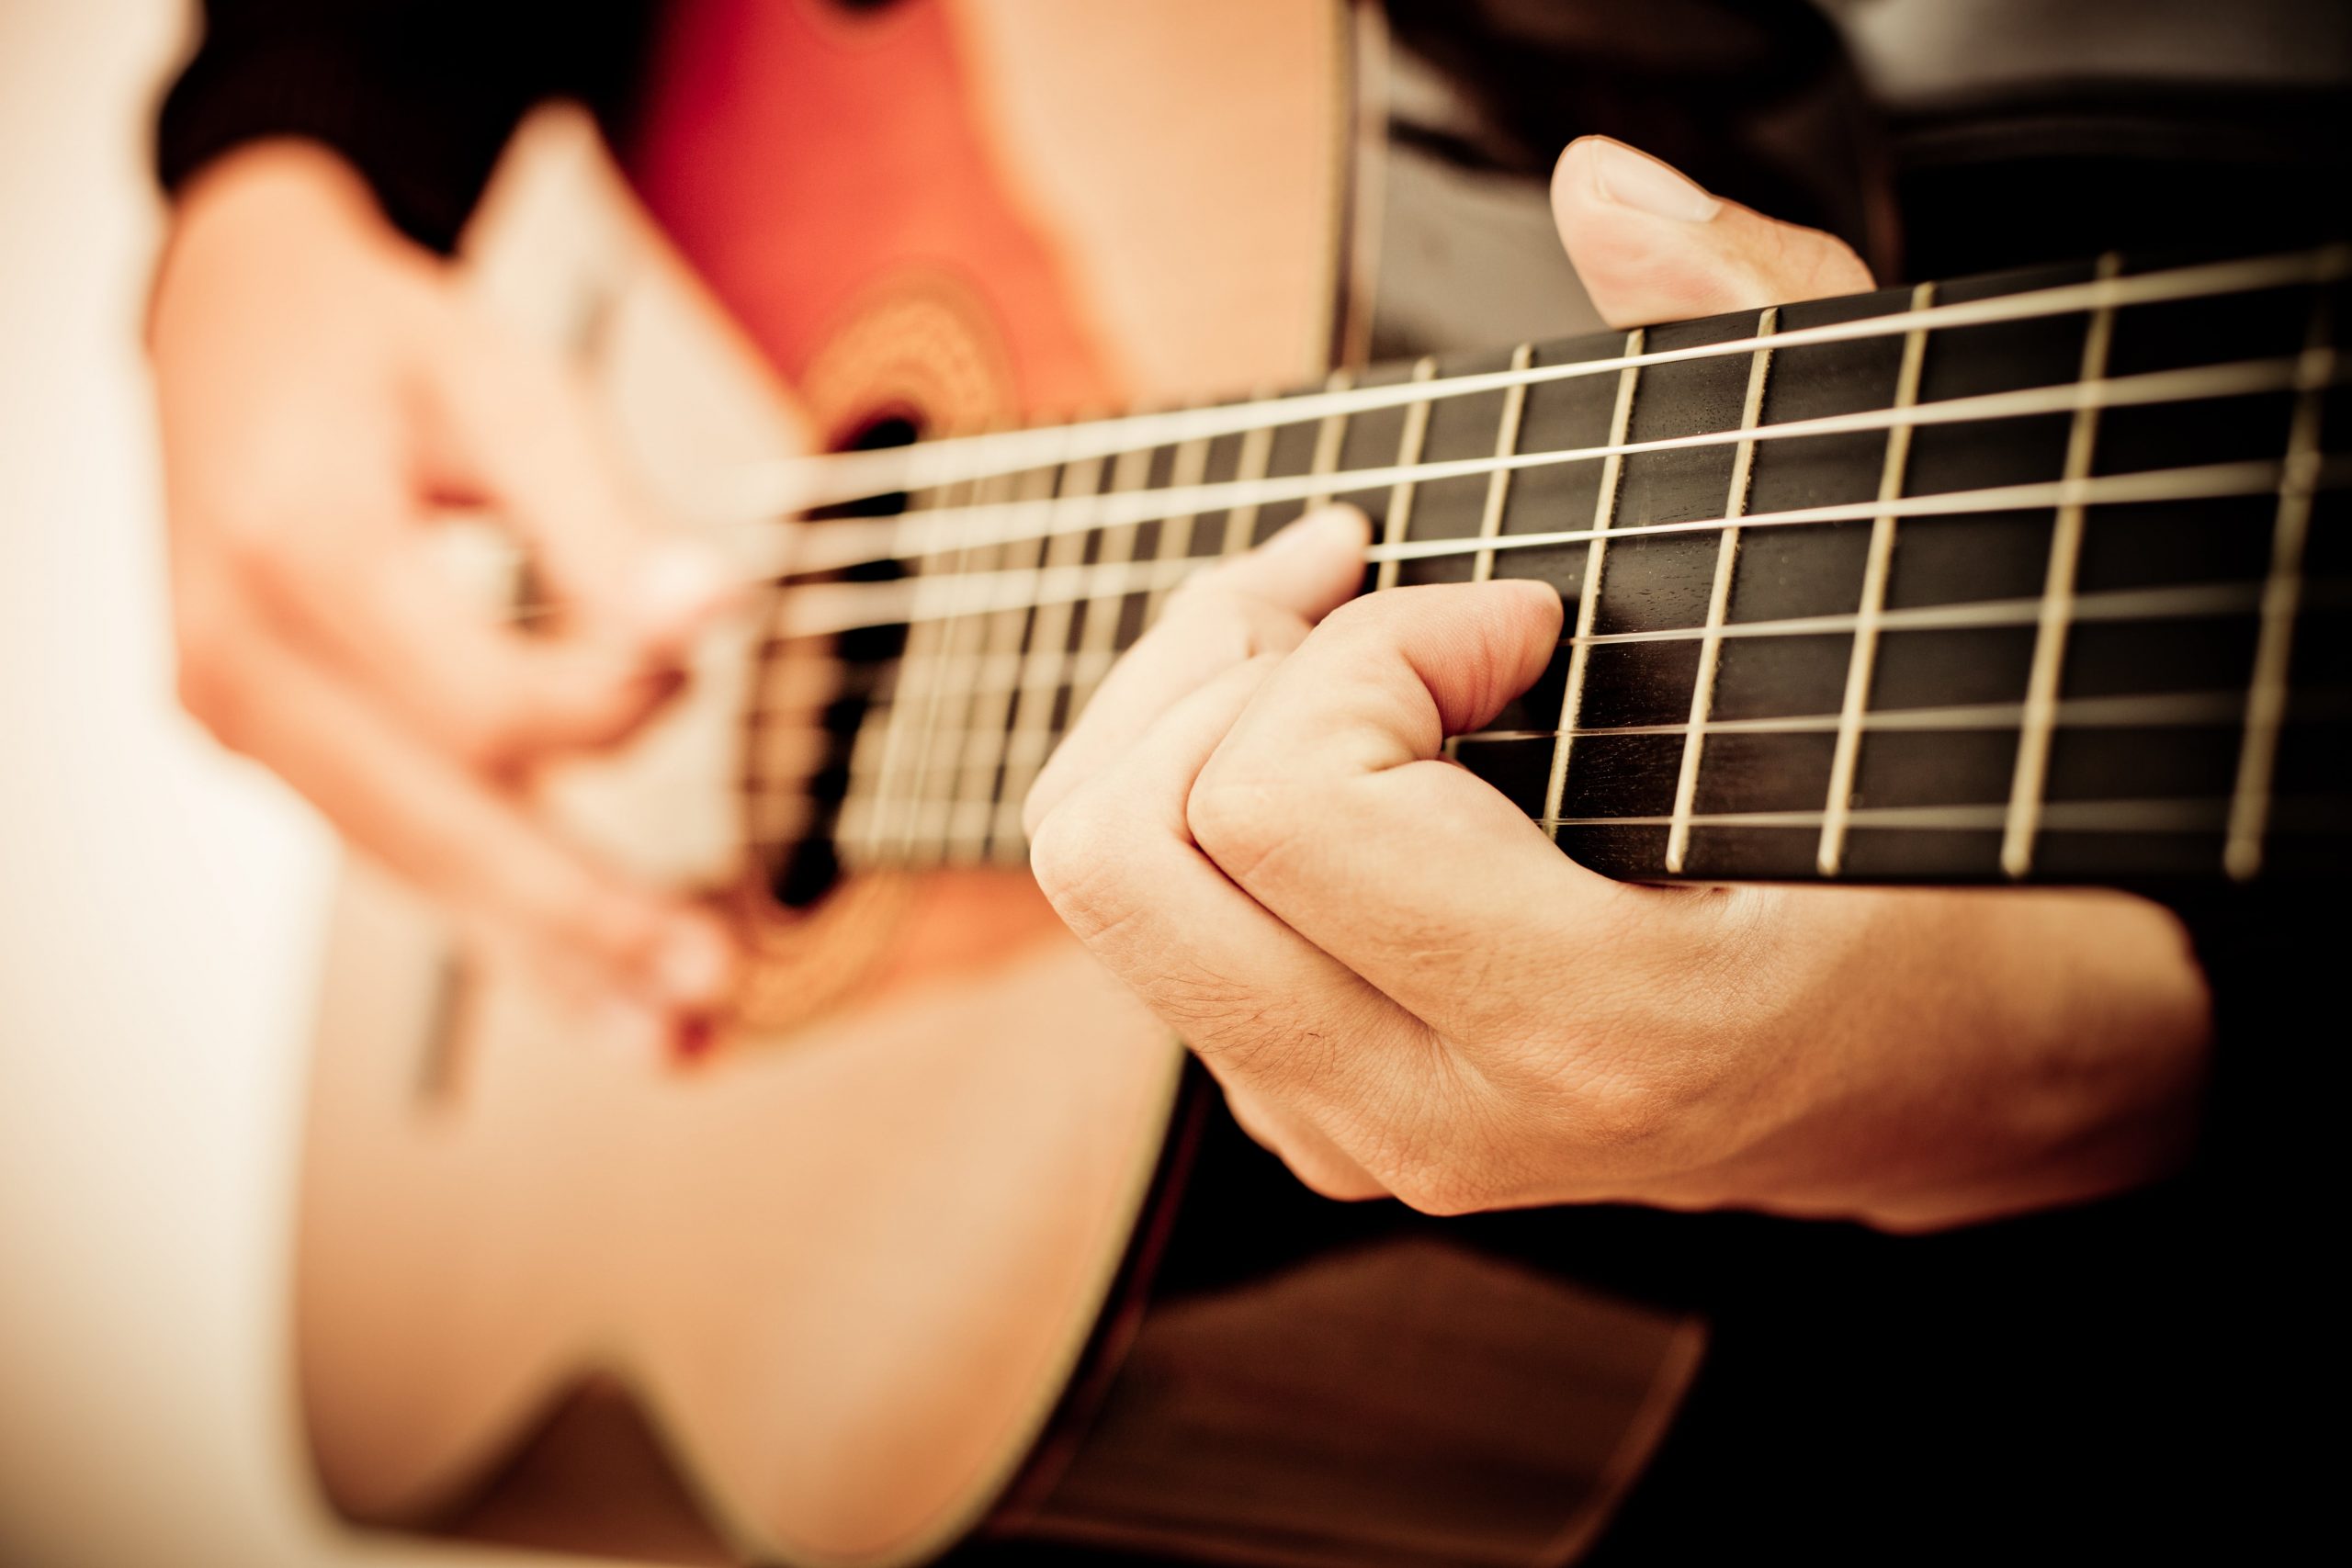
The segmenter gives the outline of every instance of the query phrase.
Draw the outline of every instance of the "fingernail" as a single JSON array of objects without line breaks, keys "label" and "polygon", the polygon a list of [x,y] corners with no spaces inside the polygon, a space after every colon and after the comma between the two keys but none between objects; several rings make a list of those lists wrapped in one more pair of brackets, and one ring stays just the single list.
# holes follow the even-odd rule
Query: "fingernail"
[{"label": "fingernail", "polygon": [[708,550],[687,542],[670,542],[656,547],[642,562],[634,593],[640,614],[650,625],[666,627],[699,615],[723,596],[728,584],[718,561]]},{"label": "fingernail", "polygon": [[1687,222],[1706,222],[1719,212],[1723,204],[1697,185],[1665,164],[1619,143],[1597,138],[1589,142],[1595,187],[1601,198],[1652,215]]},{"label": "fingernail", "polygon": [[732,973],[732,955],[724,941],[701,926],[688,926],[664,941],[656,954],[653,969],[656,981],[667,998],[686,1005],[708,1004],[721,998]]}]

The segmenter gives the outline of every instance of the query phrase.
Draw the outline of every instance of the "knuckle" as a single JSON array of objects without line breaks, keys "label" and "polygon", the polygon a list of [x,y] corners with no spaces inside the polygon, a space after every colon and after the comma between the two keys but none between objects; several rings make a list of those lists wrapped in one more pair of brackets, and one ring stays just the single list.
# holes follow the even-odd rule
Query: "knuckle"
[{"label": "knuckle", "polygon": [[1200,849],[1230,874],[1244,877],[1279,852],[1291,834],[1288,790],[1262,778],[1236,776],[1232,768],[1211,765],[1195,783],[1185,802],[1185,828]]},{"label": "knuckle", "polygon": [[1382,625],[1402,606],[1419,601],[1412,593],[1392,594],[1364,594],[1350,600],[1334,609],[1324,620],[1323,626],[1351,632]]},{"label": "knuckle", "polygon": [[1081,940],[1091,940],[1125,919],[1128,901],[1117,809],[1102,802],[1098,789],[1081,788],[1045,816],[1031,840],[1031,863],[1034,878],[1059,916]]},{"label": "knuckle", "polygon": [[1399,1167],[1393,1163],[1374,1172],[1399,1201],[1419,1213],[1440,1217],[1454,1217],[1495,1207],[1499,1198],[1476,1172],[1446,1158],[1415,1158]]},{"label": "knuckle", "polygon": [[1601,1161],[1618,1167],[1640,1163],[1645,1154],[1659,1145],[1680,1120],[1685,1097],[1676,1091],[1671,1080],[1651,1072],[1624,1069],[1587,1077],[1575,1089],[1573,1100],[1578,1142]]},{"label": "knuckle", "polygon": [[1325,1200],[1348,1202],[1359,1202],[1394,1195],[1368,1171],[1317,1150],[1289,1148],[1269,1144],[1304,1187]]},{"label": "knuckle", "polygon": [[1408,1135],[1392,1136],[1385,1145],[1382,1158],[1372,1168],[1401,1201],[1425,1214],[1450,1216],[1486,1212],[1527,1201],[1532,1191],[1522,1151],[1491,1123],[1464,1118],[1457,1109],[1453,1114],[1417,1117]]},{"label": "knuckle", "polygon": [[1244,591],[1228,577],[1235,562],[1188,580],[1176,590],[1161,620],[1170,639],[1179,638],[1218,669],[1268,654],[1287,652],[1302,640],[1309,630],[1306,621],[1291,610]]},{"label": "knuckle", "polygon": [[1022,815],[1023,832],[1032,844],[1032,871],[1043,886],[1043,876],[1038,873],[1035,845],[1045,822],[1049,819],[1048,803],[1054,798],[1049,792],[1059,787],[1054,758],[1049,758],[1023,797]]}]

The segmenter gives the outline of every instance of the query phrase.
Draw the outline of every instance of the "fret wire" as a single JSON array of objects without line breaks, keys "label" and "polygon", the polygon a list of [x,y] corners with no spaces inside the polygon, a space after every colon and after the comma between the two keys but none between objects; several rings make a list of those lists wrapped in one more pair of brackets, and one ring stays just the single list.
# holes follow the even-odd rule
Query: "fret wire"
[{"label": "fret wire", "polygon": [[[989,843],[1022,840],[1020,812],[1043,756],[1041,750],[1035,761],[1024,761],[1031,749],[1045,739],[1052,725],[1056,698],[1066,678],[1072,620],[1101,599],[1096,595],[1037,606],[1029,615],[1022,656],[1022,672],[990,788]],[[1100,457],[1076,460],[1063,470],[1061,494],[1090,495],[1101,492],[1104,464]],[[1086,536],[1075,534],[1055,539],[1041,565],[1046,569],[1080,564],[1086,547]]]},{"label": "fret wire", "polygon": [[[2289,695],[2289,669],[2302,591],[2302,562],[2322,462],[2321,430],[2323,390],[2332,378],[2315,378],[2300,390],[2292,414],[2273,529],[2272,552],[2262,596],[2256,648],[2245,699],[2245,720],[2224,850],[2224,870],[2233,880],[2247,881],[2260,871],[2278,743]],[[2333,355],[2331,310],[2327,294],[2320,294],[2307,328],[2307,348]]]},{"label": "fret wire", "polygon": [[[2027,689],[2028,716],[2019,738],[2000,856],[2003,870],[2014,878],[2030,872],[2040,819],[2050,749],[2052,711],[2058,694],[2086,510],[2077,502],[2060,506],[2056,514]],[[2072,421],[2062,479],[2080,481],[2090,476],[2100,411],[2089,406],[2077,409]],[[2078,380],[2087,385],[2102,378],[2115,323],[2110,307],[2093,312],[2086,329]],[[2109,252],[2097,264],[2098,280],[2114,278],[2122,265],[2120,255]]]},{"label": "fret wire", "polygon": [[[1116,649],[1116,640],[1128,592],[1123,588],[1089,596],[1078,651],[1071,663],[1069,714],[1074,716],[1090,700]],[[1114,468],[1109,494],[1134,492],[1148,482],[1151,453],[1148,448],[1121,455]],[[1138,525],[1105,528],[1097,558],[1104,566],[1123,566],[1132,560]]]},{"label": "fret wire", "polygon": [[[1012,715],[1020,694],[1017,691],[998,698],[993,695],[968,703],[956,789],[942,832],[950,863],[960,863],[971,857],[962,853],[976,847],[985,852],[995,815],[1002,761]],[[1047,608],[1035,590],[1020,602],[987,615],[983,645],[990,652],[1023,653],[1035,615]],[[1018,561],[1010,570],[1042,585],[1045,565],[1043,541],[1006,547],[1005,559]],[[1032,503],[1048,503],[1066,471],[1057,465],[1035,470],[1022,481]]]},{"label": "fret wire", "polygon": [[[2071,382],[1764,424],[1753,432],[1713,431],[1634,443],[1428,462],[1346,471],[1340,494],[1522,468],[1557,466],[1660,452],[1736,445],[1739,441],[1793,440],[1937,424],[1996,422],[2115,407],[2156,405],[2295,390],[2321,366],[2340,380],[2345,371],[2335,357],[2307,352],[2293,356],[2150,372],[2089,383]],[[1258,477],[1144,492],[1098,516],[1091,512],[1061,516],[1049,505],[1043,513],[1045,533],[1305,498],[1328,476],[1269,478]],[[865,532],[836,523],[798,542],[796,558],[779,580],[891,559],[898,535],[888,524]],[[1001,502],[924,514],[926,528],[951,542],[1012,542],[1026,536],[1038,513]],[[892,546],[859,542],[887,536]],[[925,536],[921,549],[943,547]]]},{"label": "fret wire", "polygon": [[[1239,496],[1227,512],[1226,532],[1219,553],[1229,556],[1245,550],[1251,546],[1256,518],[1264,500],[1282,498],[1259,496],[1253,492],[1265,481],[1276,426],[1269,424],[1253,428],[1243,434],[1233,487]],[[1200,511],[1215,510],[1204,506]]]},{"label": "fret wire", "polygon": [[[1344,442],[1345,431],[1349,417],[1344,412],[1326,416],[1318,429],[1317,443],[1310,465],[1310,474],[1328,477],[1336,470]],[[1352,385],[1352,373],[1343,368],[1333,371],[1326,379],[1326,391],[1344,391]],[[1331,491],[1310,494],[1305,501],[1309,509],[1329,504],[1334,497]]]},{"label": "fret wire", "polygon": [[[921,720],[907,739],[908,767],[903,822],[899,820],[898,792],[889,786],[887,775],[877,803],[877,843],[897,840],[901,855],[911,858],[922,829],[921,802],[925,795],[944,682],[938,678],[961,650],[963,621],[952,615],[939,621],[937,632],[925,642],[932,660],[922,690]],[[948,551],[926,558],[927,570],[914,580],[918,604],[926,593],[955,605],[964,598],[974,550],[968,546],[954,552],[951,570]],[[1010,489],[1009,481],[993,477],[968,485],[968,493],[975,497]],[[901,714],[916,705],[893,699],[893,724],[902,723]],[[901,661],[901,677],[907,673],[908,663]]]},{"label": "fret wire", "polygon": [[[1498,468],[1490,474],[1478,532],[1481,546],[1474,560],[1472,581],[1484,582],[1492,579],[1495,556],[1493,542],[1498,537],[1510,482],[1510,470]],[[1515,455],[1524,412],[1526,386],[1516,382],[1506,389],[1498,428],[1495,456],[1499,459]],[[1512,371],[1524,371],[1532,362],[1533,345],[1522,344],[1513,351],[1510,367]]]},{"label": "fret wire", "polygon": [[[995,842],[986,829],[966,820],[953,822],[922,842],[920,859],[910,857],[901,861],[888,861],[880,857],[857,863],[862,869],[952,865],[960,869],[990,865],[1012,866],[1025,863],[1026,853],[1014,846]],[[927,798],[920,803],[927,815],[955,803]]]},{"label": "fret wire", "polygon": [[[985,640],[987,605],[978,585],[990,578],[1004,557],[1003,547],[974,541],[941,556],[942,570],[926,573],[914,581],[913,592],[919,610],[927,603],[941,628],[930,646],[927,667],[920,668],[922,701],[910,705],[913,716],[903,808],[893,809],[893,830],[885,843],[896,843],[896,858],[906,864],[929,856],[944,838],[950,811],[931,788],[933,778],[944,775],[951,795],[960,777],[961,746],[943,759],[939,743],[943,735],[962,733],[962,718],[945,722],[950,706],[959,714],[968,710],[972,694],[957,690],[947,672],[964,666],[978,651],[971,644]],[[974,485],[973,494],[989,496],[991,504],[1016,492],[1020,475],[992,475]],[[971,570],[976,560],[985,560],[992,570],[986,575]]]},{"label": "fret wire", "polygon": [[[1066,731],[1059,728],[1047,727],[1006,735],[1003,755],[1008,764],[1027,767],[1041,766]],[[987,732],[976,729],[967,731],[949,731],[944,738],[952,741],[978,738]],[[797,787],[795,782],[787,779],[776,787],[786,789]]]},{"label": "fret wire", "polygon": [[[1836,738],[1816,865],[1825,876],[1837,876],[1842,861],[1846,826],[1859,761],[1862,717],[1874,675],[1880,615],[1884,605],[1897,530],[1897,513],[1884,504],[1872,517],[1856,626],[1841,705],[1841,722]],[[1906,481],[1912,427],[1899,424],[1889,429],[1878,491],[1881,504],[1899,501]],[[1916,328],[1905,337],[1893,406],[1899,411],[1916,404],[1928,337],[1926,328]],[[1915,315],[1931,307],[1935,284],[1923,282],[1913,290],[1910,308]]]},{"label": "fret wire", "polygon": [[[1159,578],[1167,574],[1170,563],[1190,559],[1193,536],[1198,523],[1198,513],[1186,513],[1161,520],[1154,559],[1159,572],[1148,587],[1144,621],[1147,626],[1157,620],[1173,581],[1162,581]],[[1170,467],[1170,488],[1198,488],[1205,472],[1210,442],[1205,437],[1180,444],[1173,451]]]},{"label": "fret wire", "polygon": [[[1407,405],[1399,443],[1396,470],[1408,471],[1419,466],[1430,416],[1430,402],[1423,400]],[[1383,542],[1394,547],[1407,541],[1416,483],[1408,478],[1393,485],[1384,521]],[[1375,573],[1375,588],[1385,590],[1396,586],[1399,570],[1396,558],[1381,558]],[[1434,374],[1434,358],[1425,356],[1413,365],[1409,383],[1427,383]]]},{"label": "fret wire", "polygon": [[[1611,456],[1604,459],[1571,641],[1571,653],[1563,690],[1560,734],[1555,747],[1547,777],[1544,814],[1546,822],[1557,817],[1565,788],[1576,723],[1579,716],[1593,625],[1598,610],[1607,532],[1613,518],[1623,457]],[[1630,364],[1621,374],[1611,417],[1610,445],[1622,446],[1628,432],[1639,369]],[[1627,334],[1624,357],[1631,360],[1642,354],[1644,330],[1636,327]]]},{"label": "fret wire", "polygon": [[[1017,655],[1007,658],[976,655],[961,666],[970,678],[959,683],[959,689],[966,687],[975,691],[1015,692],[1020,688],[1027,661],[1024,656]],[[1075,677],[1098,682],[1119,656],[1116,649],[1084,650],[1072,657],[1069,667]]]},{"label": "fret wire", "polygon": [[[1726,522],[1721,532],[1697,670],[1690,701],[1689,725],[1681,755],[1666,858],[1667,870],[1679,874],[1687,853],[1708,718],[1717,676],[1722,642],[1717,633],[1726,621],[1741,531],[1736,520],[1744,511],[1752,472],[1754,443],[1746,440],[1737,445],[1724,505]],[[1759,421],[1773,352],[1769,347],[1758,349],[1752,356],[1739,428],[1753,432]],[[1760,314],[1754,336],[1769,339],[1778,323],[1778,308],[1768,308]]]},{"label": "fret wire", "polygon": [[[1264,404],[1223,405],[1132,417],[1088,425],[955,438],[883,453],[840,454],[754,465],[738,472],[718,513],[768,521],[802,509],[931,488],[990,472],[1018,471],[1041,462],[1032,449],[1060,438],[1064,457],[1110,456],[1128,447],[1166,446],[1340,412],[1351,415],[1414,401],[1415,394],[1394,384],[1287,400],[1280,411]],[[2352,275],[2352,246],[2334,244],[2317,249],[2235,262],[2210,264],[1940,305],[1919,310],[1827,323],[1782,335],[1781,348],[1900,335],[1912,331],[1997,323],[2333,282]],[[1759,344],[1747,339],[1642,355],[1448,378],[1436,396],[1470,396],[1524,384],[1622,372],[1626,367],[1748,354]]]},{"label": "fret wire", "polygon": [[[842,805],[836,838],[839,842],[877,849],[896,825],[891,810],[908,743],[909,720],[916,694],[910,687],[909,676],[942,633],[940,622],[910,622],[892,671],[888,704],[880,712],[870,706],[861,720],[853,750],[850,781]],[[972,491],[978,487],[967,483],[944,487],[910,498],[909,513],[921,511],[926,502],[938,505],[953,493]],[[925,558],[916,561],[913,571],[919,579],[926,566],[944,563]],[[869,739],[879,726],[880,741]]]}]

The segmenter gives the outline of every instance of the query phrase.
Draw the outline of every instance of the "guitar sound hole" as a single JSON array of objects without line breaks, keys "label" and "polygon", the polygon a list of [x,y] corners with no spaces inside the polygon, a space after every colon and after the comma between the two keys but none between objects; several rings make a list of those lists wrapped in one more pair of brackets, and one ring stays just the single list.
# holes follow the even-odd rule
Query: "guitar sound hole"
[{"label": "guitar sound hole", "polygon": [[[879,682],[903,649],[906,632],[902,626],[854,629],[836,638],[831,655],[840,667],[839,687],[820,714],[822,742],[817,767],[803,786],[809,807],[808,829],[775,855],[769,873],[770,894],[786,908],[799,909],[812,906],[836,884],[842,869],[833,833],[849,783],[852,750]],[[913,419],[896,413],[873,419],[842,446],[848,450],[869,450],[910,445],[922,435]],[[814,512],[809,520],[892,516],[905,510],[907,496],[895,492]],[[881,581],[902,576],[902,567],[890,560],[854,566],[836,575],[840,581]],[[754,788],[778,788],[785,781],[754,780]]]}]

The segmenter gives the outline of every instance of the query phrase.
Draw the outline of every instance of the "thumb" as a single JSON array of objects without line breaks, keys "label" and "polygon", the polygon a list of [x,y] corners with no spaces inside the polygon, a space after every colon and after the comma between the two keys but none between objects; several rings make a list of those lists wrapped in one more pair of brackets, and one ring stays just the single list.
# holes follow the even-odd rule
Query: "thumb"
[{"label": "thumb", "polygon": [[1561,238],[1597,309],[1609,323],[1621,328],[1867,290],[1873,286],[1868,268],[1845,243],[1826,232],[1763,217],[1744,207],[1714,197],[1670,166],[1611,139],[1595,136],[1578,139],[1565,150],[1555,167],[1550,196]]}]

